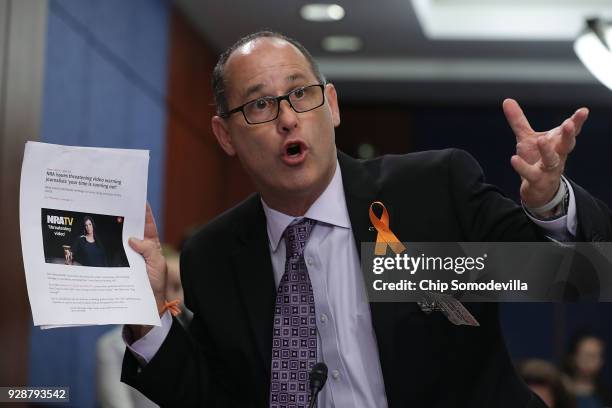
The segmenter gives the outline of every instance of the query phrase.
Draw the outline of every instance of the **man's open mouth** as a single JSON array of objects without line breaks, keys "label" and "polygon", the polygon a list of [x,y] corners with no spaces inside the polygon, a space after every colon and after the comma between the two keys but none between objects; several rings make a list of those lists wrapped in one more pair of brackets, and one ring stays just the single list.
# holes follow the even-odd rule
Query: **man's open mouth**
[{"label": "man's open mouth", "polygon": [[292,143],[287,147],[286,152],[287,156],[291,156],[290,157],[299,155],[301,153],[302,149],[302,147],[300,143]]},{"label": "man's open mouth", "polygon": [[307,153],[308,149],[304,143],[300,141],[290,142],[284,146],[284,150],[282,156],[282,160],[287,164],[292,166],[300,164],[305,160]]}]

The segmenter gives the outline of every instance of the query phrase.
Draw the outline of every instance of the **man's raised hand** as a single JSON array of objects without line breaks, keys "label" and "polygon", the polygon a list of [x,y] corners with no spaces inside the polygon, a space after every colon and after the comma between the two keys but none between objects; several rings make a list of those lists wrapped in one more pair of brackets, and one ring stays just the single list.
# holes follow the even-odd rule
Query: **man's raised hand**
[{"label": "man's raised hand", "polygon": [[[129,244],[131,248],[143,256],[145,262],[150,283],[154,294],[158,309],[159,311],[164,306],[167,277],[167,268],[165,259],[162,254],[158,233],[152,211],[147,202],[146,209],[144,239],[142,240],[134,238],[129,238]],[[142,337],[150,328],[145,329],[139,326],[132,326],[132,332],[135,339]]]},{"label": "man's raised hand", "polygon": [[552,200],[558,189],[568,155],[573,150],[576,143],[576,138],[588,116],[588,109],[583,107],[579,109],[559,126],[548,131],[538,132],[533,130],[518,103],[512,99],[506,99],[503,103],[504,114],[516,137],[516,154],[512,156],[511,163],[516,172],[521,176],[522,181],[520,191],[522,201],[528,208],[535,208],[543,206]]}]

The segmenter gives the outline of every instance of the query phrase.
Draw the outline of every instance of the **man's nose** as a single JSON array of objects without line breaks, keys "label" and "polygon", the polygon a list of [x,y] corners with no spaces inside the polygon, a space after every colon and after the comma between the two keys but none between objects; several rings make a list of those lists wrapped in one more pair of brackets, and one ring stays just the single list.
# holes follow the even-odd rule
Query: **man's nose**
[{"label": "man's nose", "polygon": [[291,131],[293,129],[297,127],[298,123],[297,113],[293,109],[290,104],[288,100],[281,100],[279,103],[278,125],[283,132]]}]

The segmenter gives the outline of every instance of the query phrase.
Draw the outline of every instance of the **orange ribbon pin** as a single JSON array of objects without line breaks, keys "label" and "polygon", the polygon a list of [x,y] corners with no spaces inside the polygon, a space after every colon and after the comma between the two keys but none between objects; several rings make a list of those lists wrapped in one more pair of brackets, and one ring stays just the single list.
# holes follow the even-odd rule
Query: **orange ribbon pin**
[{"label": "orange ribbon pin", "polygon": [[178,300],[169,301],[165,300],[164,305],[159,312],[160,316],[161,315],[167,310],[169,310],[172,315],[176,316],[181,313],[181,311],[179,307],[180,301]]},{"label": "orange ribbon pin", "polygon": [[[402,253],[406,248],[399,240],[389,227],[389,215],[387,210],[383,203],[377,200],[370,205],[369,216],[372,224],[378,233],[377,236],[375,250],[375,255],[386,255],[387,246],[391,247],[392,251],[398,254]],[[383,210],[380,220],[375,214],[373,210],[374,205],[379,205]]]}]

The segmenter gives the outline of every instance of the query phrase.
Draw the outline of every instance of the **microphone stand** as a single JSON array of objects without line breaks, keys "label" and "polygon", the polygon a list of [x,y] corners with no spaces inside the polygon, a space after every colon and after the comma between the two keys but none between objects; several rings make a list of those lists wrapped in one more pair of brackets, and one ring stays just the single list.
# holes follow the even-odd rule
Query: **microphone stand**
[{"label": "microphone stand", "polygon": [[321,362],[314,365],[309,374],[309,380],[311,393],[311,397],[310,401],[309,408],[315,408],[317,405],[317,398],[319,393],[325,384],[327,379],[328,369],[325,363]]},{"label": "microphone stand", "polygon": [[317,398],[320,391],[320,388],[319,390],[315,390],[314,393],[311,393],[311,398],[309,406],[309,408],[314,408],[318,406],[317,402]]}]

